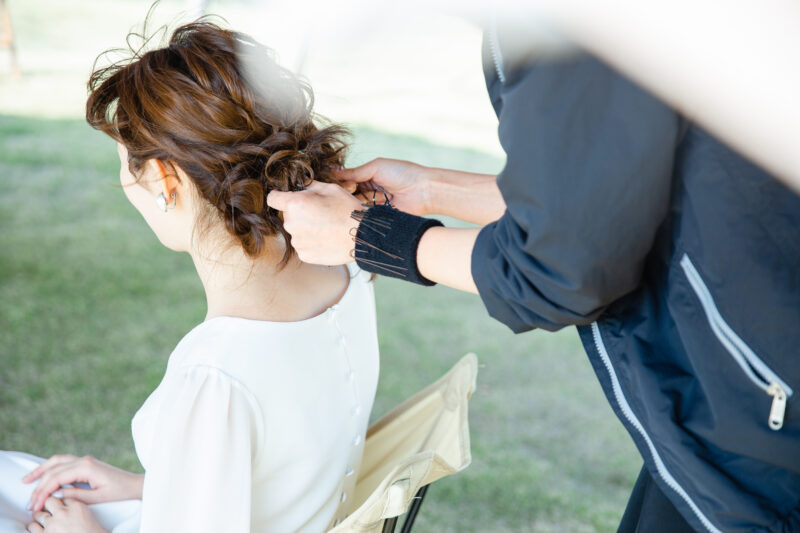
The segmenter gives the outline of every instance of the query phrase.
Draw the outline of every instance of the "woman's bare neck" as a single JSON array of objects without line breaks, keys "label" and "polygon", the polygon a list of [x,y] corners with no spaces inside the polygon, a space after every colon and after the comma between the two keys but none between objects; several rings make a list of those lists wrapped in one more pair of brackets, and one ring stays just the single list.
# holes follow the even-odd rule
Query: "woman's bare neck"
[{"label": "woman's bare neck", "polygon": [[280,322],[295,322],[316,316],[338,301],[345,292],[349,282],[349,273],[344,266],[330,267],[302,263],[296,256],[292,256],[284,268],[279,268],[278,263],[283,254],[282,246],[277,244],[258,259],[250,259],[239,246],[230,246],[228,250],[211,257],[196,250],[190,253],[205,290],[208,308],[206,320],[219,316],[231,316],[258,320]]}]

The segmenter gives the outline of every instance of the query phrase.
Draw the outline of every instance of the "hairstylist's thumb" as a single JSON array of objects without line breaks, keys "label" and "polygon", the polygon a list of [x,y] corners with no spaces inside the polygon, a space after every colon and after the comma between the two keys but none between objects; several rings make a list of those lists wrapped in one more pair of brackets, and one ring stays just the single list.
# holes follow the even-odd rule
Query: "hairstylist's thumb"
[{"label": "hairstylist's thumb", "polygon": [[357,167],[347,169],[343,168],[335,171],[335,175],[341,180],[347,182],[354,182],[356,183],[368,181],[374,178],[375,174],[379,171],[384,160],[380,159],[376,159]]},{"label": "hairstylist's thumb", "polygon": [[275,190],[271,190],[266,197],[267,205],[270,207],[279,211],[285,211],[287,208],[295,192],[287,192]]}]

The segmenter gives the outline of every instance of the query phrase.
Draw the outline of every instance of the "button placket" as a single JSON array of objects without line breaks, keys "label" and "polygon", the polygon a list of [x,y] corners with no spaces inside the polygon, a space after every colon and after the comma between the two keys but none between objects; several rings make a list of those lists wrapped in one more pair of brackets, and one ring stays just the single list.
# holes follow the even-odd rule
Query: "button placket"
[{"label": "button placket", "polygon": [[[347,365],[347,369],[344,374],[344,380],[351,385],[353,397],[353,404],[350,410],[351,417],[355,417],[357,433],[351,441],[354,448],[354,453],[356,453],[355,449],[362,445],[363,439],[361,425],[358,418],[362,413],[362,408],[356,383],[356,373],[352,366],[348,351],[348,343],[346,338],[334,313],[331,313],[338,337],[338,342],[343,356]],[[344,478],[350,478],[355,474],[355,470],[348,464],[344,474]],[[347,498],[347,493],[343,490],[340,497],[343,504]],[[334,312],[336,307],[331,308]]]}]

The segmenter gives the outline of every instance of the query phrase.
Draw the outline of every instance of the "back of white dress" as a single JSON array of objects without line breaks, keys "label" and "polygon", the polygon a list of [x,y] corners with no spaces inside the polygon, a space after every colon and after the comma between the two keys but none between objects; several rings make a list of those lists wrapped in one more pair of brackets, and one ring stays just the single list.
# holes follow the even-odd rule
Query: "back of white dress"
[{"label": "back of white dress", "polygon": [[351,282],[340,301],[320,315],[300,322],[268,322],[221,316],[204,322],[188,333],[171,354],[165,378],[136,414],[132,424],[136,451],[146,471],[142,506],[141,531],[244,532],[322,532],[344,517],[348,498],[352,495],[363,452],[363,443],[377,384],[379,362],[373,289],[367,273],[350,264]]}]

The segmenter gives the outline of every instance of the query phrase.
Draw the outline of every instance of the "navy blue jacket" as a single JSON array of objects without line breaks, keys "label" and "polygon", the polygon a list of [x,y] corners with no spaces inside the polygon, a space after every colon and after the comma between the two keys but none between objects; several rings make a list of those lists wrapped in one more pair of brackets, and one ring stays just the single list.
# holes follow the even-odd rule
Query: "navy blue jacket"
[{"label": "navy blue jacket", "polygon": [[631,435],[659,487],[696,530],[713,532],[800,531],[800,409],[793,392],[800,387],[800,196],[592,56],[579,52],[560,57],[502,63],[502,48],[484,43],[484,66],[489,94],[499,119],[499,137],[508,159],[497,181],[508,208],[502,218],[481,230],[472,255],[472,274],[488,313],[518,333],[535,328],[553,330],[575,324],[610,404]]}]

